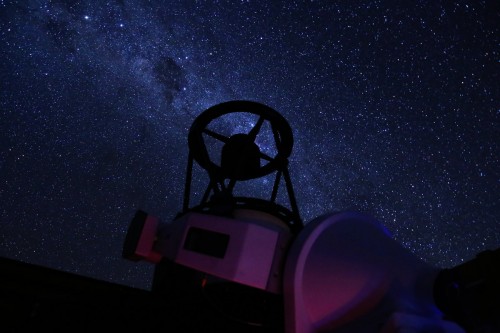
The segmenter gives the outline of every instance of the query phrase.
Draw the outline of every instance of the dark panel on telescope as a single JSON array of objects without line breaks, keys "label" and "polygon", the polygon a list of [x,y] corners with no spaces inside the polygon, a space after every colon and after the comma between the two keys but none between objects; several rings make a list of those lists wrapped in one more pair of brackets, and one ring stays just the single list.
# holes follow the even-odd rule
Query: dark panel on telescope
[{"label": "dark panel on telescope", "polygon": [[226,234],[204,229],[199,228],[195,227],[191,227],[188,231],[184,245],[185,249],[210,256],[218,258],[224,258],[229,242],[230,236]]}]

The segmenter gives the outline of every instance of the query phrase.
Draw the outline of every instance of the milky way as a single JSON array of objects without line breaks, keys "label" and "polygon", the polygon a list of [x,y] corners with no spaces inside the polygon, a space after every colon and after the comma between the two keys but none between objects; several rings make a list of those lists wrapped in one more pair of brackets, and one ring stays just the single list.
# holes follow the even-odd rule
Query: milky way
[{"label": "milky way", "polygon": [[[289,164],[301,215],[306,222],[328,211],[357,210],[376,216],[403,245],[433,265],[448,267],[473,258],[479,251],[500,247],[499,197],[500,37],[500,11],[498,1],[420,1],[417,6],[401,1],[213,1],[0,1],[0,252],[2,256],[127,285],[148,288],[153,268],[148,264],[134,264],[121,258],[121,248],[130,219],[139,207],[168,221],[180,210],[187,157],[187,133],[194,118],[209,106],[231,100],[254,100],[276,109],[290,122],[296,142]],[[219,125],[231,134],[252,125],[253,119],[236,117]],[[256,192],[265,181],[249,188]]]}]

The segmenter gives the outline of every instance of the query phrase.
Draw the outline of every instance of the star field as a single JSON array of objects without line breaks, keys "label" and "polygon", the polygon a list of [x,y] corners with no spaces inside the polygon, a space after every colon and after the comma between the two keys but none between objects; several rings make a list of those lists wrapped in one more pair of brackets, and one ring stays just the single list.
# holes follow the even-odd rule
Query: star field
[{"label": "star field", "polygon": [[[404,246],[435,266],[450,267],[472,258],[480,251],[500,247],[499,95],[500,27],[500,5],[495,1],[419,1],[417,5],[399,1],[154,1],[0,1],[0,241],[1,256],[146,289],[152,276],[152,265],[131,263],[121,258],[121,248],[129,222],[137,208],[170,221],[181,208],[187,156],[187,133],[194,118],[210,106],[230,100],[255,100],[276,109],[289,121],[296,141],[289,165],[301,215],[306,222],[328,211],[357,210],[376,216]],[[235,118],[220,124],[221,129],[233,134],[251,126],[253,119]],[[265,179],[249,187],[256,194],[269,183]],[[203,191],[200,179],[195,190]]]}]

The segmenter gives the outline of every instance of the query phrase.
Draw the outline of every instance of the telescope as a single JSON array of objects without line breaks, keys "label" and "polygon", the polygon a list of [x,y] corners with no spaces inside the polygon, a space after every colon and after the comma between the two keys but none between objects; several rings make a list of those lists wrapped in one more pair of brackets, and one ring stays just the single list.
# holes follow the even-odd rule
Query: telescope
[{"label": "telescope", "polygon": [[[368,215],[353,211],[327,212],[306,223],[301,219],[289,169],[289,159],[293,146],[292,129],[284,117],[274,109],[253,101],[229,101],[210,107],[195,119],[188,133],[189,150],[182,210],[170,222],[138,209],[131,221],[123,245],[123,258],[135,261],[146,261],[156,265],[151,290],[179,307],[179,332],[195,332],[202,326],[205,331],[310,333],[321,332],[343,333],[360,332],[416,332],[475,333],[500,332],[500,249],[484,251],[470,261],[452,268],[436,267],[422,260],[395,240],[381,222]],[[249,116],[255,120],[247,131],[227,134],[219,131],[226,118]],[[195,162],[208,180],[205,190],[198,203],[191,205]],[[247,195],[254,192],[249,184],[258,179],[273,179],[258,186],[270,185],[266,198]],[[262,147],[263,135],[272,147]],[[278,197],[286,197],[287,204],[279,203]]]}]

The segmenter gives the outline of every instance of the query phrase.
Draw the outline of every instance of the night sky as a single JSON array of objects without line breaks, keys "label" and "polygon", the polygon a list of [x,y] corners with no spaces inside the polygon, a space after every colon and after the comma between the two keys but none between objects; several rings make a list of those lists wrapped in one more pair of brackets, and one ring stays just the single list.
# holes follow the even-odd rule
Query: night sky
[{"label": "night sky", "polygon": [[[187,158],[187,133],[195,117],[212,105],[231,100],[253,100],[275,108],[290,122],[296,143],[289,163],[301,216],[306,222],[326,212],[349,210],[365,212],[380,220],[400,243],[434,266],[449,267],[473,258],[479,252],[500,247],[500,146],[500,3],[496,1],[399,1],[131,1],[0,1],[0,256],[140,288],[149,288],[153,266],[147,263],[132,263],[120,257],[127,226],[138,208],[169,221],[181,210]],[[256,120],[245,114],[230,116],[216,126],[230,134],[247,131]],[[249,195],[257,195],[270,184],[266,179],[251,183]],[[194,189],[199,191],[204,176],[201,172]],[[270,149],[262,139],[263,150]]]}]

